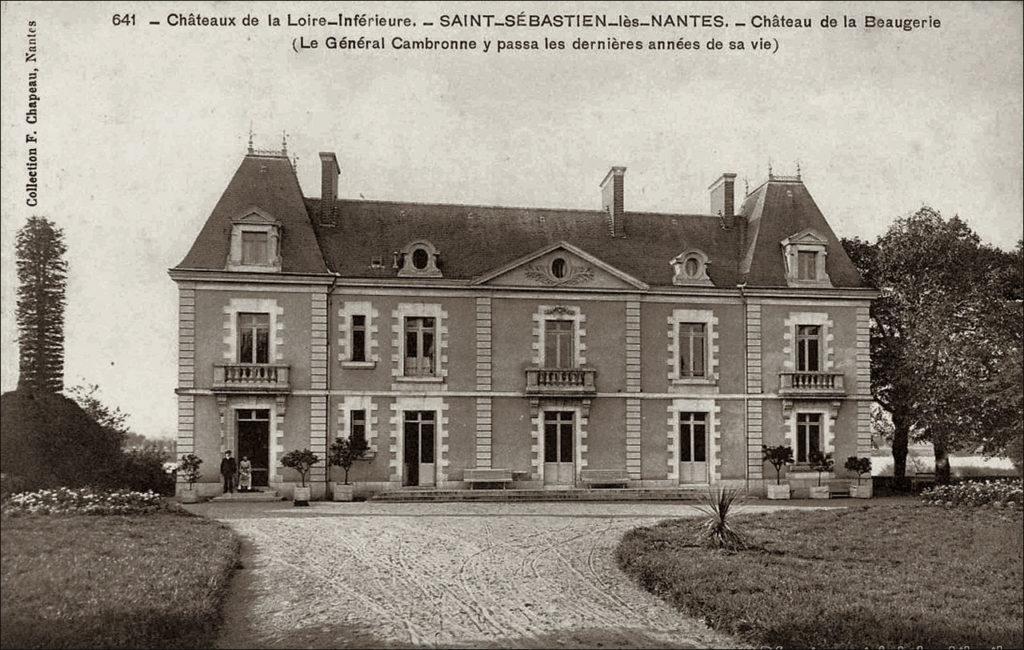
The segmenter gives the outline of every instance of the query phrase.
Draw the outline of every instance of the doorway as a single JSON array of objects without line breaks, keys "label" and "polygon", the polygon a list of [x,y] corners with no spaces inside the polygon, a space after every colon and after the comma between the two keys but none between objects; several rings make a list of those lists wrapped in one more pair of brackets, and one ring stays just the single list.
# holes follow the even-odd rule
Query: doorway
[{"label": "doorway", "polygon": [[680,484],[708,484],[707,449],[707,413],[699,412],[681,412],[679,426],[679,459],[680,463],[679,472]]},{"label": "doorway", "polygon": [[575,427],[574,418],[576,414],[572,411],[544,411],[544,485],[574,485],[574,449]]},{"label": "doorway", "polygon": [[436,416],[434,411],[404,411],[404,443],[403,447],[404,465],[403,486],[433,486],[435,482],[435,436]]},{"label": "doorway", "polygon": [[252,484],[253,488],[269,486],[269,440],[270,410],[266,409],[240,409],[236,411],[237,431],[237,449],[236,458],[240,463],[243,458],[248,458],[252,466]]}]

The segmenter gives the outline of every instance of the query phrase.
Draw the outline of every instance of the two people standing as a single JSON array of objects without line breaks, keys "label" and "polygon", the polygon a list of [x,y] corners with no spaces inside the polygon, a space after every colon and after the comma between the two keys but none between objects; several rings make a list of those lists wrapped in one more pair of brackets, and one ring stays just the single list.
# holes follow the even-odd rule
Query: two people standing
[{"label": "two people standing", "polygon": [[247,457],[243,457],[240,463],[236,462],[232,455],[232,451],[226,450],[220,465],[220,470],[223,480],[223,488],[225,493],[234,493],[235,489],[237,474],[237,481],[240,491],[246,492],[252,490],[252,467],[251,462]]}]

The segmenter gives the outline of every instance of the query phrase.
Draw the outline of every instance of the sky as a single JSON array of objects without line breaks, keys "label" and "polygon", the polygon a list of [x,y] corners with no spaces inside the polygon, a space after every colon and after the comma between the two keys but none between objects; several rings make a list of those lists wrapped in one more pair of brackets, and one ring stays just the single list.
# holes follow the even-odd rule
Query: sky
[{"label": "sky", "polygon": [[[765,179],[770,162],[776,174],[794,174],[799,163],[805,184],[838,235],[874,238],[895,218],[927,205],[964,219],[989,243],[1011,249],[1022,235],[1022,155],[1022,11],[1020,3],[882,4],[596,3],[402,4],[152,3],[80,4],[3,2],[2,13],[0,292],[0,386],[6,392],[18,383],[14,235],[30,215],[45,215],[64,229],[68,251],[65,384],[97,383],[105,400],[129,413],[132,428],[148,436],[171,436],[175,430],[176,288],[166,270],[181,261],[244,155],[251,123],[257,147],[279,148],[284,132],[306,196],[319,196],[319,151],[335,151],[342,169],[339,195],[354,198],[597,209],[600,201],[598,185],[611,165],[625,165],[625,209],[666,212],[707,212],[707,186],[726,171],[755,186]],[[721,14],[729,29],[439,28],[441,14],[520,14]],[[436,24],[407,29],[260,27],[232,29],[169,27],[168,12],[236,16],[358,14],[401,16]],[[493,39],[563,40],[565,51],[473,52],[343,51],[323,47],[327,35]],[[577,39],[732,41],[777,38],[778,51],[577,51],[570,44]],[[939,18],[942,26],[911,30],[818,27],[825,14],[835,17]],[[38,130],[39,206],[26,206],[26,131]],[[757,15],[813,18],[814,28],[754,28]],[[37,67],[38,123],[26,125],[30,67]],[[36,21],[37,63],[24,62],[29,20]],[[291,45],[300,35],[322,47],[295,52]],[[113,15],[136,14],[136,26],[113,26]]]}]

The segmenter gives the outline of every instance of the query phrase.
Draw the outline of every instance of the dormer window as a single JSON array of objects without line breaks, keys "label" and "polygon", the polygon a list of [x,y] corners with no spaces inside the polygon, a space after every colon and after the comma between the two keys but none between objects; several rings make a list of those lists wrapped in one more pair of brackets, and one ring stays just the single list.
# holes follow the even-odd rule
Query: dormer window
[{"label": "dormer window", "polygon": [[815,231],[808,229],[795,234],[781,241],[785,263],[787,284],[792,287],[832,287],[831,283],[826,271],[827,241],[824,237]]},{"label": "dormer window", "polygon": [[708,256],[703,251],[692,249],[682,253],[669,262],[673,269],[673,284],[684,286],[711,286],[712,282],[708,274],[710,263]]},{"label": "dormer window", "polygon": [[233,271],[265,272],[281,270],[280,244],[281,234],[281,224],[268,214],[256,208],[251,208],[243,216],[233,219],[228,263],[227,269]]},{"label": "dormer window", "polygon": [[433,244],[425,240],[410,243],[398,254],[396,260],[399,266],[398,277],[427,277],[438,278],[443,276],[438,266],[439,251]]}]

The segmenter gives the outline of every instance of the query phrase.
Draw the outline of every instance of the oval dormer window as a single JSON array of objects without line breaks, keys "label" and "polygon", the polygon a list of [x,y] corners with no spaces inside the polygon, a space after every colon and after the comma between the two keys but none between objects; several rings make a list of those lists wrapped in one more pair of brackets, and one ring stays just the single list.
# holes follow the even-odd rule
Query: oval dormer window
[{"label": "oval dormer window", "polygon": [[567,274],[567,263],[565,259],[560,257],[554,259],[551,263],[551,267],[550,267],[552,276],[559,280],[565,278]]},{"label": "oval dormer window", "polygon": [[700,269],[700,262],[694,257],[689,257],[685,262],[684,269],[686,277],[693,278],[697,276]]},{"label": "oval dormer window", "polygon": [[426,269],[429,263],[429,253],[423,248],[416,248],[412,254],[412,263],[415,269],[420,270]]}]

